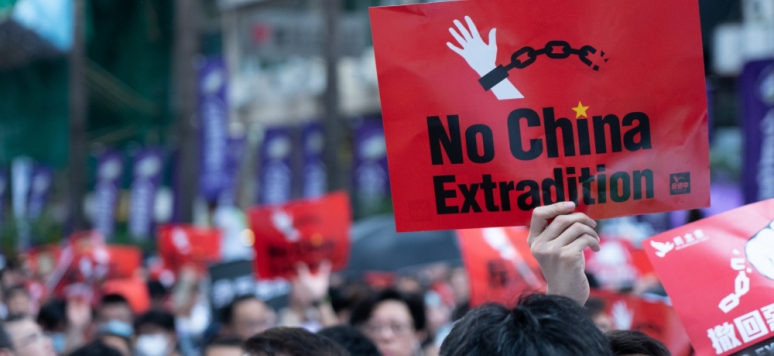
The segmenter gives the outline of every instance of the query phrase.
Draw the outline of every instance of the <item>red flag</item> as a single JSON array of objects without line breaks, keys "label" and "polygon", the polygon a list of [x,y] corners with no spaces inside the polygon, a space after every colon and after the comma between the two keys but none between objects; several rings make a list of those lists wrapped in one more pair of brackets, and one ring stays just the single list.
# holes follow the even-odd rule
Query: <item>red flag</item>
[{"label": "red flag", "polygon": [[709,169],[706,97],[698,3],[694,1],[547,0],[541,1],[492,0],[436,3],[372,8],[370,12],[396,221],[398,231],[528,225],[532,208],[570,199],[578,202],[578,211],[602,218],[709,206]]},{"label": "red flag", "polygon": [[649,257],[684,325],[694,347],[699,355],[769,355],[774,347],[774,199],[746,206],[669,231],[646,240],[644,246]]},{"label": "red flag", "polygon": [[507,305],[513,305],[521,294],[530,291],[545,291],[545,282],[537,262],[531,254],[527,241],[529,232],[526,228],[514,227],[507,228],[495,228],[458,230],[458,240],[465,267],[468,272],[471,292],[470,299],[471,306],[476,306],[490,302],[496,302]]},{"label": "red flag", "polygon": [[350,245],[350,230],[352,217],[349,199],[347,193],[339,192],[327,195],[317,199],[293,202],[282,205],[267,206],[255,208],[250,211],[250,225],[255,236],[256,272],[260,279],[289,278],[295,276],[297,262],[305,263],[315,270],[323,259],[330,261],[334,270],[340,270],[346,267]]}]

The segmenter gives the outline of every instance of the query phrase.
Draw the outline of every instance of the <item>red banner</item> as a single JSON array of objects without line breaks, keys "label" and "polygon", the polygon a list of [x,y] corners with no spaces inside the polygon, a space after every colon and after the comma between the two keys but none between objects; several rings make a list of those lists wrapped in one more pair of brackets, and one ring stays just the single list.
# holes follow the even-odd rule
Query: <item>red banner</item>
[{"label": "red banner", "polygon": [[314,272],[321,261],[326,260],[331,262],[334,271],[346,268],[350,246],[350,231],[352,216],[348,194],[341,192],[326,195],[318,199],[293,202],[287,204],[254,208],[249,212],[251,228],[255,236],[255,245],[256,257],[255,261],[256,273],[260,279],[290,278],[296,275],[296,264],[300,262],[306,263]]},{"label": "red banner", "polygon": [[57,263],[57,267],[48,281],[48,287],[56,297],[67,298],[73,295],[83,295],[90,298],[100,293],[103,282],[110,280],[138,277],[142,263],[142,252],[134,246],[100,245],[99,246],[84,248],[83,246],[76,248],[68,247],[63,250]]},{"label": "red banner", "polygon": [[672,230],[644,241],[645,249],[691,339],[698,355],[774,355],[774,200],[769,200],[740,208]]},{"label": "red banner", "polygon": [[531,254],[527,241],[529,232],[526,228],[514,227],[494,228],[457,230],[459,244],[465,267],[468,272],[470,287],[470,301],[472,308],[489,302],[495,302],[507,305],[514,305],[519,296],[528,291],[545,291],[545,282],[537,262]]},{"label": "red banner", "polygon": [[177,275],[181,267],[189,265],[197,269],[201,274],[206,272],[209,264],[220,262],[221,231],[217,229],[203,228],[187,225],[164,225],[158,228],[158,251],[164,263],[164,267]]},{"label": "red banner", "polygon": [[617,0],[535,1],[496,0],[436,3],[374,8],[370,10],[397,229],[401,231],[527,225],[533,208],[572,199],[593,219],[709,206],[709,169],[706,97],[698,3],[694,0],[662,0],[631,2]]},{"label": "red banner", "polygon": [[632,295],[620,294],[596,290],[592,290],[591,297],[598,298],[605,302],[605,313],[609,316],[614,328],[618,330],[633,330],[642,332],[664,344],[674,356],[691,356],[691,345],[685,330],[672,307],[660,301],[651,301]]}]

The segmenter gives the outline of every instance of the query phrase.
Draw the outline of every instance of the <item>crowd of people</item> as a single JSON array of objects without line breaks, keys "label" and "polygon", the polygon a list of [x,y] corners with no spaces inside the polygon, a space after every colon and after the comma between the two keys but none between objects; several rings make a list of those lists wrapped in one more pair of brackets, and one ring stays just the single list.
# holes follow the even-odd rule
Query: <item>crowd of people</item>
[{"label": "crowd of people", "polygon": [[592,318],[594,307],[585,308],[590,292],[589,281],[585,273],[583,250],[599,250],[599,236],[595,230],[596,222],[584,214],[574,212],[574,203],[559,203],[534,209],[528,242],[547,283],[547,292],[514,296],[515,306],[490,304],[470,309],[466,272],[460,268],[441,268],[424,277],[411,276],[397,280],[392,285],[345,281],[331,273],[329,264],[323,262],[314,274],[304,265],[298,266],[298,277],[293,281],[288,306],[276,311],[269,304],[252,294],[237,297],[217,315],[210,315],[205,294],[199,292],[197,274],[183,271],[171,290],[158,282],[147,282],[151,300],[150,310],[137,315],[129,300],[120,294],[106,294],[96,304],[79,297],[46,300],[37,305],[24,285],[25,271],[19,266],[8,265],[3,271],[2,281],[4,322],[0,328],[0,355],[33,356],[57,355],[174,356],[302,356],[307,355],[400,356],[599,355],[632,355],[663,356],[671,354],[660,342],[636,331],[608,331],[609,327]]}]

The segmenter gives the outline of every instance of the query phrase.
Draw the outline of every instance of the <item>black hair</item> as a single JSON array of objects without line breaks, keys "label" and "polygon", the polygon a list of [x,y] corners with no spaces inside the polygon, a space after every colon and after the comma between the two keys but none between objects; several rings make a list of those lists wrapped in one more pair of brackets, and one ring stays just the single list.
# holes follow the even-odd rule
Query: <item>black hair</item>
[{"label": "black hair", "polygon": [[258,334],[248,339],[243,346],[245,353],[252,356],[304,356],[308,355],[323,356],[350,356],[349,352],[329,338],[320,335],[314,334],[302,328],[283,328],[273,328]]},{"label": "black hair", "polygon": [[158,281],[148,281],[147,286],[149,294],[152,299],[159,298],[163,298],[170,294],[167,289],[163,284]]},{"label": "black hair", "polygon": [[660,342],[639,331],[621,330],[607,332],[606,335],[609,341],[609,346],[615,356],[620,356],[634,354],[640,354],[648,356],[671,356],[670,351]]},{"label": "black hair", "polygon": [[234,312],[238,304],[247,301],[255,300],[256,301],[263,302],[254,295],[243,295],[235,298],[222,310],[221,317],[221,322],[225,325],[231,325],[233,321],[234,317]]},{"label": "black hair", "polygon": [[122,356],[120,351],[108,345],[101,341],[95,341],[80,348],[76,350],[69,354],[69,356]]},{"label": "black hair", "polygon": [[151,310],[140,316],[135,322],[135,330],[137,333],[142,325],[154,325],[162,328],[170,332],[175,332],[175,318],[172,314],[165,312],[161,311],[157,311]]},{"label": "black hair", "polygon": [[205,350],[206,350],[212,347],[235,347],[242,348],[243,340],[237,337],[218,337],[208,342],[205,346]]},{"label": "black hair", "polygon": [[407,306],[412,317],[415,330],[419,331],[425,329],[426,320],[424,300],[421,296],[414,294],[403,293],[393,289],[387,289],[358,304],[354,309],[351,316],[350,323],[355,326],[359,326],[365,323],[370,319],[373,312],[380,303],[387,301],[399,301]]},{"label": "black hair", "polygon": [[601,313],[605,312],[606,305],[605,301],[599,298],[594,297],[590,297],[584,305],[584,309],[589,317],[593,318]]},{"label": "black hair", "polygon": [[36,319],[37,323],[46,331],[53,331],[62,327],[66,327],[67,322],[66,311],[66,301],[59,299],[53,299],[41,306]]},{"label": "black hair", "polygon": [[4,325],[0,325],[0,349],[2,349],[13,350],[14,348],[12,340],[5,329]]},{"label": "black hair", "polygon": [[569,298],[553,295],[531,294],[521,298],[513,309],[497,304],[489,304],[472,310],[463,318],[457,322],[442,344],[440,351],[440,356],[515,356],[540,355],[573,356],[579,355],[592,356],[612,356],[607,340],[585,313],[582,307]]},{"label": "black hair", "polygon": [[18,294],[22,294],[27,297],[29,298],[30,296],[29,292],[25,287],[20,285],[16,285],[9,288],[5,291],[5,299],[9,298],[13,295]]},{"label": "black hair", "polygon": [[101,301],[101,306],[102,306],[109,304],[125,304],[128,308],[129,304],[129,303],[127,299],[123,296],[119,294],[108,294],[104,296],[103,297]]},{"label": "black hair", "polygon": [[326,337],[341,345],[344,348],[353,356],[381,356],[376,346],[366,337],[355,328],[351,326],[341,325],[323,329],[317,333]]}]

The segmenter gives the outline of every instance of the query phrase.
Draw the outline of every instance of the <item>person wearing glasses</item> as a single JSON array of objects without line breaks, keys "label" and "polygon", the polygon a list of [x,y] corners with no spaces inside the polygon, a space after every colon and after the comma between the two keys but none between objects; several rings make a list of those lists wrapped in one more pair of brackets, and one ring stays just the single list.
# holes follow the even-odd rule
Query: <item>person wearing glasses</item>
[{"label": "person wearing glasses", "polygon": [[353,311],[350,322],[375,344],[383,356],[410,356],[421,355],[421,342],[426,336],[425,328],[426,320],[424,303],[421,297],[402,293],[395,290],[388,289],[379,293],[372,298],[361,303]]},{"label": "person wearing glasses", "polygon": [[41,328],[31,317],[24,315],[11,315],[5,322],[3,326],[10,340],[10,348],[0,348],[0,355],[5,351],[10,351],[6,354],[18,356],[56,356],[51,340],[43,332]]}]

